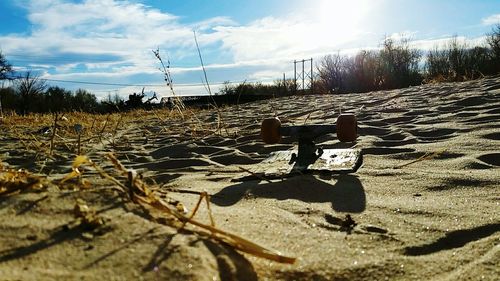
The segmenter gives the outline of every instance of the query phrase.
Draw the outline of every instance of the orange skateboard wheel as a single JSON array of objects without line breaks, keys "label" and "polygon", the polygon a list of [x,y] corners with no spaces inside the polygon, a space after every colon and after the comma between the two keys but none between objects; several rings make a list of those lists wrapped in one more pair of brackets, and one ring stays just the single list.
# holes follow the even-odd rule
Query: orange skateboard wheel
[{"label": "orange skateboard wheel", "polygon": [[280,131],[281,127],[281,123],[279,119],[280,118],[274,117],[272,118],[267,118],[262,121],[261,128],[261,137],[264,142],[268,144],[275,144],[280,142],[282,136],[281,135]]},{"label": "orange skateboard wheel", "polygon": [[356,140],[357,136],[357,120],[355,115],[353,114],[341,114],[337,119],[336,124],[337,138],[342,142],[351,142]]}]

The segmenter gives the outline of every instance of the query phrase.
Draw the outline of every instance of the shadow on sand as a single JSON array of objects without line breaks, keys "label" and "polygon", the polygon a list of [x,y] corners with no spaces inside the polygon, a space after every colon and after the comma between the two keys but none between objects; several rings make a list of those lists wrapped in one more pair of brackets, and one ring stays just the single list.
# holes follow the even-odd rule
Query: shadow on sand
[{"label": "shadow on sand", "polygon": [[408,256],[417,256],[426,255],[438,252],[444,250],[448,250],[462,247],[471,242],[473,242],[487,237],[493,235],[500,230],[500,223],[495,223],[493,224],[488,224],[469,229],[462,229],[454,231],[447,233],[442,237],[430,243],[416,246],[406,247],[404,250],[404,254]]},{"label": "shadow on sand", "polygon": [[312,175],[304,175],[290,178],[270,183],[266,183],[260,184],[255,181],[244,182],[229,186],[219,192],[211,197],[211,201],[215,204],[221,206],[230,206],[235,204],[245,197],[270,198],[281,200],[294,199],[309,203],[320,203],[331,202],[333,210],[340,212],[359,213],[363,212],[366,207],[366,198],[362,184],[356,176],[352,175],[339,175],[334,177],[329,181],[324,181],[319,179]]}]

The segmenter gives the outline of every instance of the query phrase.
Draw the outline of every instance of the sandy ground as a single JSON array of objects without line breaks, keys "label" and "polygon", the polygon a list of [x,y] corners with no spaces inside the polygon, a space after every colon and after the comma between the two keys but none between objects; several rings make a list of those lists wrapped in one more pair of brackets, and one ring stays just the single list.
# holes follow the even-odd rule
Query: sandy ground
[{"label": "sandy ground", "polygon": [[[113,186],[90,171],[83,177],[91,183],[91,188],[59,190],[50,184],[46,190],[0,197],[0,280],[353,280],[500,280],[500,76],[470,82],[429,85],[398,90],[349,95],[288,97],[225,108],[221,111],[227,128],[218,135],[202,136],[195,127],[213,125],[217,117],[215,111],[197,112],[199,120],[187,125],[171,119],[160,121],[158,116],[146,116],[120,126],[113,145],[105,142],[84,144],[84,151],[102,167],[111,171],[111,166],[103,157],[104,152],[113,151],[126,167],[140,171],[148,182],[156,182],[163,190],[206,191],[211,195],[211,208],[217,227],[298,259],[294,264],[283,264],[245,254],[207,238],[160,224],[135,205],[119,196],[116,191],[103,188]],[[317,141],[325,148],[355,147],[363,151],[364,163],[357,173],[345,175],[302,175],[270,182],[259,180],[237,181],[246,174],[238,168],[251,169],[273,151],[291,149],[295,141],[287,137],[278,145],[264,145],[259,136],[261,119],[277,114],[284,124],[334,124],[340,109],[356,113],[360,128],[358,142],[348,144],[339,143],[333,134],[324,136]],[[73,155],[47,160],[21,143],[16,134],[23,130],[32,132],[40,129],[26,124],[15,131],[4,123],[0,125],[0,160],[5,167],[25,169],[48,176],[49,180],[59,179],[69,172]],[[105,225],[91,231],[68,226],[74,219],[73,209],[77,198],[85,200],[105,221]],[[180,201],[191,211],[198,199],[198,194],[171,192],[166,195]],[[196,219],[209,223],[206,205],[202,205]],[[347,214],[356,222],[346,228]],[[412,162],[427,154],[431,156],[422,161]]]}]

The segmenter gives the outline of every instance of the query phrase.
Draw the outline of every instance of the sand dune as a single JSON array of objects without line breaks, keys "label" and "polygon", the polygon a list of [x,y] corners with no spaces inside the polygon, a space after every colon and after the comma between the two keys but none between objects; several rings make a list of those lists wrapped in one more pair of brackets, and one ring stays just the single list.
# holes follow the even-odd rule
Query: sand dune
[{"label": "sand dune", "polygon": [[[189,233],[177,233],[175,229],[155,223],[132,204],[118,199],[114,191],[50,190],[37,193],[26,193],[0,198],[0,280],[102,279],[111,280],[429,280],[498,280],[500,259],[500,76],[462,83],[446,83],[362,94],[287,97],[224,108],[222,114],[226,128],[218,135],[203,136],[194,128],[200,124],[213,124],[217,117],[214,112],[203,111],[198,114],[199,122],[184,125],[169,119],[159,122],[157,118],[148,116],[121,129],[113,147],[109,145],[85,144],[91,158],[102,162],[102,154],[112,149],[125,166],[136,169],[163,187],[192,191],[207,191],[211,196],[211,207],[217,226],[298,259],[294,265],[282,264],[240,253],[228,247]],[[364,163],[357,173],[346,175],[304,175],[267,182],[258,180],[238,181],[247,173],[238,168],[250,169],[274,151],[292,149],[295,144],[293,138],[284,138],[280,144],[266,145],[259,138],[260,123],[263,118],[276,115],[286,124],[333,124],[340,111],[356,113],[360,128],[358,142],[351,144],[338,143],[334,135],[321,136],[317,142],[325,148],[355,147],[363,151]],[[79,230],[68,229],[63,226],[73,219],[72,209],[76,198],[83,198],[106,219],[106,229],[85,238]],[[29,150],[21,145],[10,131],[0,136],[0,160],[10,167],[40,171],[42,165]],[[49,178],[55,178],[68,172],[73,158],[67,157],[44,163],[53,166]],[[169,192],[170,196],[192,209],[199,197],[189,193]],[[88,177],[97,186],[110,185],[90,173]],[[196,217],[208,223],[207,210],[203,206]],[[346,225],[348,214],[356,224]],[[18,130],[37,130],[28,126]],[[107,170],[111,165],[102,163]]]}]

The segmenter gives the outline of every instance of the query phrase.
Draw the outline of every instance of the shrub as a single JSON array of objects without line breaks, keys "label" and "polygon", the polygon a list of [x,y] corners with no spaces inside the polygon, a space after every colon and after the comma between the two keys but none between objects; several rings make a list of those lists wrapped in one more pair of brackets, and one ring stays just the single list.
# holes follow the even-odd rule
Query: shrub
[{"label": "shrub", "polygon": [[492,72],[496,73],[500,73],[500,24],[496,24],[492,29],[491,33],[487,34],[487,43],[491,52],[490,57],[492,69]]},{"label": "shrub", "polygon": [[12,65],[9,63],[8,62],[2,53],[0,51],[0,80],[4,80],[10,78],[8,77],[12,70]]},{"label": "shrub", "polygon": [[403,38],[398,42],[396,42],[392,39],[386,38],[383,43],[383,47],[380,52],[380,61],[382,65],[382,84],[383,88],[388,89],[407,87],[413,85],[419,85],[422,81],[422,77],[419,71],[419,62],[422,55],[421,51],[410,47],[410,40],[407,38]]},{"label": "shrub", "polygon": [[347,58],[346,56],[341,56],[338,52],[337,54],[324,56],[317,67],[319,78],[319,83],[317,83],[317,90],[331,93],[343,92],[344,83],[346,62]]},{"label": "shrub", "polygon": [[500,72],[500,59],[496,56],[500,54],[500,27],[497,26],[494,32],[487,36],[487,40],[488,46],[479,46],[471,47],[465,42],[460,43],[456,36],[449,40],[443,47],[435,46],[432,50],[428,52],[427,57],[425,70],[428,81],[461,81],[483,77],[485,75],[492,75]]},{"label": "shrub", "polygon": [[72,105],[72,109],[75,110],[89,112],[93,112],[97,110],[99,105],[99,104],[95,95],[83,89],[78,89],[75,93],[73,99]]},{"label": "shrub", "polygon": [[430,78],[444,77],[448,77],[450,69],[447,54],[445,50],[440,50],[438,46],[436,46],[428,52],[427,56],[426,65],[427,77]]},{"label": "shrub", "polygon": [[18,112],[23,115],[24,115],[30,112],[44,112],[43,101],[43,93],[46,88],[45,80],[41,80],[30,72],[26,72],[25,76],[15,81],[15,87],[18,94],[20,98],[17,107]]},{"label": "shrub", "polygon": [[72,92],[57,86],[54,87],[49,87],[45,93],[44,92],[43,98],[44,108],[50,112],[63,112],[72,110],[73,103],[72,98]]},{"label": "shrub", "polygon": [[382,48],[378,51],[371,51],[361,50],[353,57],[342,56],[339,54],[326,56],[321,59],[317,67],[319,75],[319,81],[320,89],[329,93],[365,92],[376,90],[397,88],[420,84],[422,81],[422,76],[419,71],[419,63],[421,56],[421,52],[415,49],[411,48],[408,39],[403,39],[397,43],[391,39],[385,39],[382,44]]}]

